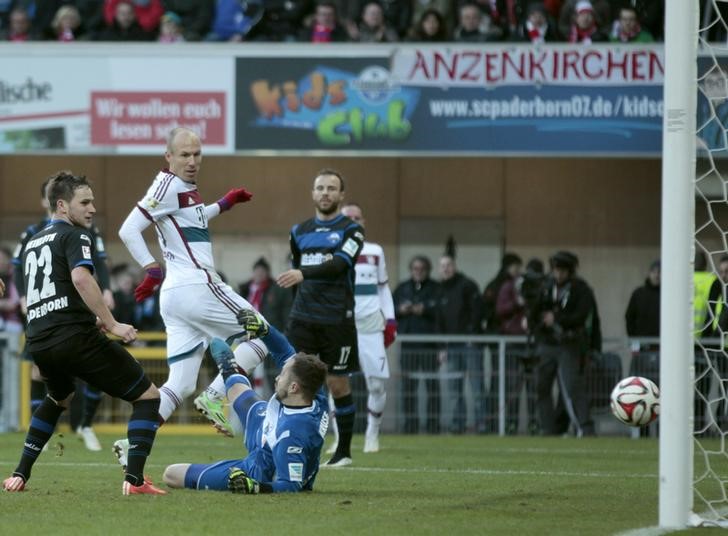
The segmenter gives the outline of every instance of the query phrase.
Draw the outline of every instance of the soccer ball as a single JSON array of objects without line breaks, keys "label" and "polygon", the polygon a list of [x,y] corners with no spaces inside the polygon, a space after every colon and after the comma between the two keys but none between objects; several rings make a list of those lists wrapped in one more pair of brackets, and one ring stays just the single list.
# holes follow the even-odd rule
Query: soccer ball
[{"label": "soccer ball", "polygon": [[618,420],[630,426],[639,427],[649,424],[658,417],[660,405],[659,400],[659,389],[655,383],[645,377],[632,376],[621,380],[614,388],[610,397],[610,403],[611,411]]}]

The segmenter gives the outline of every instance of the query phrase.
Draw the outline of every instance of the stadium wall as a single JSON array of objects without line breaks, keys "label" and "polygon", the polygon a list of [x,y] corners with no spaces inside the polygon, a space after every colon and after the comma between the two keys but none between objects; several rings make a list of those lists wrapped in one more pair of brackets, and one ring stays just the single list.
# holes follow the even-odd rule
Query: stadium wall
[{"label": "stadium wall", "polygon": [[[623,314],[631,290],[642,282],[649,262],[659,255],[660,190],[660,162],[652,159],[487,158],[467,157],[452,158],[236,157],[205,157],[199,185],[205,199],[212,201],[235,185],[243,184],[256,194],[253,202],[212,221],[218,266],[233,284],[245,280],[256,257],[266,255],[276,271],[284,269],[288,249],[287,234],[291,224],[311,216],[311,179],[322,166],[340,168],[347,178],[347,198],[359,202],[366,210],[368,236],[386,247],[393,286],[407,276],[406,265],[411,252],[420,249],[436,257],[444,248],[442,237],[452,232],[462,254],[461,269],[482,285],[495,273],[502,248],[518,252],[525,259],[535,255],[545,260],[555,249],[570,248],[580,256],[583,274],[596,289],[606,336],[623,336]],[[143,195],[155,172],[165,163],[160,156],[85,156],[61,155],[53,156],[0,156],[0,241],[11,246],[23,228],[39,217],[38,186],[42,178],[62,168],[88,175],[94,182],[99,224],[105,232],[112,263],[131,260],[115,233],[131,207]],[[437,236],[416,236],[416,245],[403,241],[400,231],[406,221],[419,229],[437,228]],[[485,256],[467,255],[470,250],[493,252]],[[470,225],[478,232],[466,233]]]}]

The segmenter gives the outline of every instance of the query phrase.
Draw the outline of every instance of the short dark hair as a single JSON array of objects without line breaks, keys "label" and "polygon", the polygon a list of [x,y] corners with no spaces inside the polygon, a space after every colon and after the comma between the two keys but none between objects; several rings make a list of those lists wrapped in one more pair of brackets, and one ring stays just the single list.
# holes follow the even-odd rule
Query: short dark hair
[{"label": "short dark hair", "polygon": [[301,389],[303,396],[309,400],[313,400],[317,392],[322,386],[326,379],[328,371],[327,365],[314,355],[298,352],[292,359],[291,372]]},{"label": "short dark hair", "polygon": [[70,171],[63,170],[57,173],[49,178],[48,186],[46,191],[51,211],[55,211],[58,200],[63,200],[70,203],[74,196],[77,189],[84,187],[91,187],[90,183],[84,175],[76,176]]},{"label": "short dark hair", "polygon": [[341,173],[331,168],[323,168],[316,174],[315,179],[321,176],[326,175],[330,175],[335,176],[339,179],[340,183],[340,190],[342,193],[345,189],[345,184],[344,179]]},{"label": "short dark hair", "polygon": [[429,258],[423,255],[415,255],[410,261],[409,266],[410,271],[415,262],[420,262],[424,264],[428,273],[430,273],[432,268],[431,262]]},{"label": "short dark hair", "polygon": [[268,272],[270,273],[271,269],[271,267],[267,260],[263,257],[261,255],[261,257],[257,259],[253,265],[253,269],[259,268],[259,267],[264,269]]}]

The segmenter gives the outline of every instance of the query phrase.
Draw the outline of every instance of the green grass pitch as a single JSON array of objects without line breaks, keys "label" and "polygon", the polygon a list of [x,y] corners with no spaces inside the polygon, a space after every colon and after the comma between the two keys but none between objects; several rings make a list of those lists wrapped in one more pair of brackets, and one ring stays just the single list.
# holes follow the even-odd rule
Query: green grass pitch
[{"label": "green grass pitch", "polygon": [[[0,493],[0,534],[50,534],[239,535],[268,534],[414,535],[427,534],[450,536],[471,534],[606,535],[657,525],[658,453],[657,440],[631,440],[624,438],[592,438],[586,439],[474,436],[382,436],[380,454],[361,454],[362,436],[354,437],[354,465],[349,468],[321,470],[313,494],[244,496],[225,493],[173,490],[165,497],[122,497],[121,490],[122,474],[109,449],[116,436],[100,436],[104,450],[98,453],[87,452],[75,436],[53,437],[50,450],[39,458],[26,493]],[[165,465],[178,462],[210,462],[221,458],[238,458],[243,448],[234,440],[211,436],[179,436],[164,434],[159,436],[146,471],[159,484]],[[10,474],[20,452],[23,434],[0,434],[0,472]],[[700,529],[700,534],[712,533],[714,529]]]}]

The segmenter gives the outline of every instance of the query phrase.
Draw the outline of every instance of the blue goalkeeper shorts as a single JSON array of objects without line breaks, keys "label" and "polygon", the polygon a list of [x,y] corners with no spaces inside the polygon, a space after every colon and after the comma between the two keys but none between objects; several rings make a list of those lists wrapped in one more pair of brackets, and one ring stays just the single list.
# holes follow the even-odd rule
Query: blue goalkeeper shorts
[{"label": "blue goalkeeper shorts", "polygon": [[189,489],[206,490],[228,490],[227,484],[230,468],[235,467],[243,470],[252,478],[259,481],[270,481],[275,470],[271,452],[262,448],[261,443],[262,425],[265,418],[266,401],[256,401],[248,413],[245,425],[245,445],[249,452],[248,456],[243,459],[224,460],[210,464],[191,464],[185,475],[184,487]]}]

